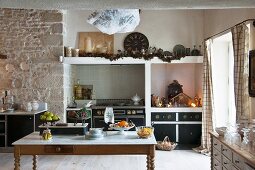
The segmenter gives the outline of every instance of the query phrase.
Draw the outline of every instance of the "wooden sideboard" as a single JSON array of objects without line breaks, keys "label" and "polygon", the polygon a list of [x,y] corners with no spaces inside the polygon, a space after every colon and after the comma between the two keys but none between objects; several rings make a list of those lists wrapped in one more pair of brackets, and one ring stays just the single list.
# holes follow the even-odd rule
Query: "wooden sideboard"
[{"label": "wooden sideboard", "polygon": [[247,151],[241,150],[239,146],[235,145],[230,145],[224,141],[224,138],[220,136],[216,133],[210,133],[211,135],[211,170],[255,170],[255,155],[253,155]]}]

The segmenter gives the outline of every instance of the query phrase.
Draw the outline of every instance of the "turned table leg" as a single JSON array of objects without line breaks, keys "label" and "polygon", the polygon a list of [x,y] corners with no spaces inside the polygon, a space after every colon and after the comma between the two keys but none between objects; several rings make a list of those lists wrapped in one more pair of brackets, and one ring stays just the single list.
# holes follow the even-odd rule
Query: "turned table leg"
[{"label": "turned table leg", "polygon": [[37,160],[38,156],[37,155],[33,155],[33,170],[36,170],[37,168]]},{"label": "turned table leg", "polygon": [[151,170],[154,170],[155,168],[155,157],[156,156],[152,155],[150,157],[150,166]]},{"label": "turned table leg", "polygon": [[15,146],[14,149],[14,170],[20,170],[20,155],[19,148]]},{"label": "turned table leg", "polygon": [[147,166],[147,170],[150,170],[151,169],[150,156],[151,155],[147,155],[147,162],[146,160]]},{"label": "turned table leg", "polygon": [[154,170],[155,168],[155,146],[154,145],[150,147],[150,151],[148,155],[147,156],[147,170]]}]

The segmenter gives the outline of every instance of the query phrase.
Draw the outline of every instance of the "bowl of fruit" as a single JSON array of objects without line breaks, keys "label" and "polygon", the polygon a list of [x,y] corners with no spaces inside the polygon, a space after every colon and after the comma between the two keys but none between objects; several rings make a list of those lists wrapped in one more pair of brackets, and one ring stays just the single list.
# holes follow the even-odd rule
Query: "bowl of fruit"
[{"label": "bowl of fruit", "polygon": [[44,125],[48,124],[48,122],[52,124],[50,125],[56,124],[54,123],[60,120],[60,118],[57,114],[47,111],[45,113],[40,116],[40,120],[42,121]]},{"label": "bowl of fruit", "polygon": [[154,132],[154,128],[150,126],[138,126],[136,129],[137,133],[140,139],[141,138],[146,138],[144,139],[151,137]]},{"label": "bowl of fruit", "polygon": [[125,134],[124,130],[125,131],[129,130],[134,127],[135,127],[134,123],[132,122],[128,122],[124,120],[121,121],[113,124],[111,124],[109,125],[110,129],[116,130],[119,131],[119,134]]}]

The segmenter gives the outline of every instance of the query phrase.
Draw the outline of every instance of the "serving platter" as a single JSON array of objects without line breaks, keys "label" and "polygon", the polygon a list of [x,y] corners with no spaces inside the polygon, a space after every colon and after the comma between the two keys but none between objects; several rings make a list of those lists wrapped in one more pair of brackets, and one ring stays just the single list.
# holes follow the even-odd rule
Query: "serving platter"
[{"label": "serving platter", "polygon": [[121,127],[114,125],[116,124],[112,124],[109,126],[110,128],[111,129],[119,131],[118,134],[125,135],[126,133],[124,132],[131,129],[136,126],[134,125],[126,127]]}]

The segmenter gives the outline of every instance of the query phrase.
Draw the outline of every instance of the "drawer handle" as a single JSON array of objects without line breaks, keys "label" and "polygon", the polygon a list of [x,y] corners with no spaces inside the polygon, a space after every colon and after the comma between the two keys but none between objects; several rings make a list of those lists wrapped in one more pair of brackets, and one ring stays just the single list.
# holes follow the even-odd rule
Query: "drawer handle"
[{"label": "drawer handle", "polygon": [[222,149],[222,151],[227,151],[227,149]]},{"label": "drawer handle", "polygon": [[227,162],[223,162],[224,165],[229,164]]},{"label": "drawer handle", "polygon": [[235,160],[235,163],[239,163],[239,160]]},{"label": "drawer handle", "polygon": [[215,167],[220,166],[218,164],[214,164]]},{"label": "drawer handle", "polygon": [[56,147],[56,152],[61,152],[61,147]]},{"label": "drawer handle", "polygon": [[214,146],[217,146],[219,144],[215,143],[214,142]]},{"label": "drawer handle", "polygon": [[214,156],[218,156],[218,154],[214,154]]}]

